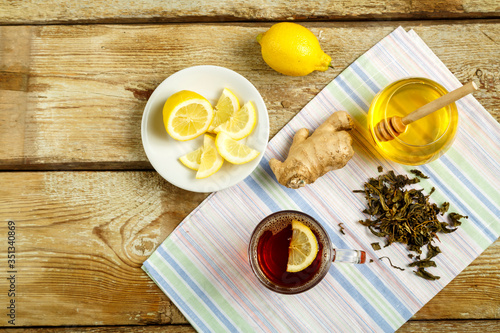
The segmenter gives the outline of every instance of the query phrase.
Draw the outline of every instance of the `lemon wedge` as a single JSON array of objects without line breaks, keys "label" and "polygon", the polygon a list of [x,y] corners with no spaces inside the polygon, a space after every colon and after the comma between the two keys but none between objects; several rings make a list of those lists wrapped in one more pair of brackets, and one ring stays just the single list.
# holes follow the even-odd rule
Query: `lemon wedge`
[{"label": "lemon wedge", "polygon": [[200,164],[196,174],[196,179],[201,179],[206,178],[212,175],[218,171],[222,167],[224,160],[218,152],[215,144],[215,140],[213,136],[205,134],[204,138],[204,142],[203,149],[200,159]]},{"label": "lemon wedge", "polygon": [[303,270],[309,266],[315,259],[319,249],[317,239],[311,229],[299,221],[293,220],[292,223],[292,237],[289,248],[289,253],[287,267],[287,272],[298,272]]},{"label": "lemon wedge", "polygon": [[214,117],[212,122],[208,130],[210,132],[215,133],[214,130],[216,127],[229,120],[240,108],[240,104],[237,97],[235,96],[233,92],[226,88],[225,88],[219,98],[214,110]]},{"label": "lemon wedge", "polygon": [[228,134],[224,132],[217,133],[215,144],[219,153],[224,159],[233,164],[243,164],[248,162],[256,158],[260,154],[258,151],[251,148],[231,138]]},{"label": "lemon wedge", "polygon": [[184,155],[179,158],[179,160],[182,164],[191,169],[197,171],[199,168],[201,160],[201,156],[203,151],[203,146],[196,149],[196,150]]},{"label": "lemon wedge", "polygon": [[212,121],[214,113],[210,102],[202,96],[192,91],[184,90],[176,93],[169,97],[165,103],[163,109],[163,119],[166,130],[169,135],[176,140],[185,141],[193,139],[206,132]]},{"label": "lemon wedge", "polygon": [[255,107],[251,101],[246,103],[225,122],[215,128],[214,131],[215,133],[226,132],[229,136],[235,140],[239,140],[244,138],[248,136],[253,130],[256,124],[257,118]]}]

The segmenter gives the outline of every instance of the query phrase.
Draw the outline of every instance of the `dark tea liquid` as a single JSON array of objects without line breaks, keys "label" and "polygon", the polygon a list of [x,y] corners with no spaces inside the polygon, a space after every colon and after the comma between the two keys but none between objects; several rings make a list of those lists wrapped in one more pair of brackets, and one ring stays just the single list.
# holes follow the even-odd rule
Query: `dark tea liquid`
[{"label": "dark tea liquid", "polygon": [[[365,263],[366,253],[360,250],[350,250],[334,249],[327,232],[314,218],[302,212],[291,210],[284,210],[272,214],[263,219],[255,228],[251,236],[248,248],[249,262],[255,276],[262,285],[275,292],[286,294],[297,294],[313,288],[326,276],[333,261],[357,264]],[[318,252],[312,264],[301,272],[287,272],[288,253],[292,235],[292,220],[297,220],[311,229],[318,242]]]},{"label": "dark tea liquid", "polygon": [[268,225],[270,226],[262,231],[257,246],[257,257],[260,268],[265,276],[274,284],[284,287],[294,287],[302,285],[306,283],[314,277],[319,270],[322,264],[323,254],[323,245],[314,229],[311,228],[318,241],[319,249],[317,256],[311,265],[299,272],[286,272],[289,247],[292,236],[292,218],[283,218]]}]

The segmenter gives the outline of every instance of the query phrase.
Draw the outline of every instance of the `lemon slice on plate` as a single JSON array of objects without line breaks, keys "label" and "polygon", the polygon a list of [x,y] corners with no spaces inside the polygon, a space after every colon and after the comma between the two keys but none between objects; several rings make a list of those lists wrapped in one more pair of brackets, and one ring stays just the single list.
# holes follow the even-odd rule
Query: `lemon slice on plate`
[{"label": "lemon slice on plate", "polygon": [[204,142],[203,149],[200,159],[200,164],[198,170],[196,174],[196,179],[201,179],[206,178],[212,175],[218,171],[222,166],[224,160],[218,152],[215,144],[215,140],[213,136],[205,134],[204,138]]},{"label": "lemon slice on plate", "polygon": [[256,158],[260,154],[258,151],[251,148],[231,138],[228,134],[224,132],[217,133],[215,144],[219,153],[224,159],[233,164],[243,164],[248,162]]},{"label": "lemon slice on plate", "polygon": [[214,130],[216,127],[227,121],[240,109],[240,105],[238,99],[233,92],[226,88],[225,88],[219,98],[214,110],[214,117],[212,122],[208,129],[209,132],[215,133]]},{"label": "lemon slice on plate", "polygon": [[199,168],[201,160],[201,156],[203,151],[203,147],[204,146],[200,147],[194,151],[184,155],[179,158],[179,160],[182,164],[191,169],[197,171]]},{"label": "lemon slice on plate", "polygon": [[292,237],[289,248],[289,253],[287,267],[287,272],[298,272],[303,270],[309,266],[315,259],[319,249],[316,237],[309,227],[298,221],[294,220],[292,222]]},{"label": "lemon slice on plate", "polygon": [[254,107],[252,102],[247,102],[225,122],[215,128],[214,131],[216,133],[225,132],[232,138],[236,140],[242,139],[248,136],[253,130],[256,124],[257,118],[255,107]]},{"label": "lemon slice on plate", "polygon": [[206,132],[213,119],[214,112],[210,102],[202,96],[192,91],[184,90],[176,93],[169,97],[165,103],[163,109],[163,119],[166,130],[169,135],[176,140],[185,141],[193,139]]}]

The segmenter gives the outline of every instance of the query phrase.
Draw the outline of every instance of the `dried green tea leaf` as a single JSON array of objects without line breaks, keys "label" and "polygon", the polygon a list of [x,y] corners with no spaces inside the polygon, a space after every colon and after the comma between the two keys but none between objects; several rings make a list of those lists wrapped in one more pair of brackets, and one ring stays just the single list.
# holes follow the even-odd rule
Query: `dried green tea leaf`
[{"label": "dried green tea leaf", "polygon": [[417,169],[413,169],[409,171],[418,177],[422,178],[423,179],[428,179],[429,177],[424,174],[419,170]]},{"label": "dried green tea leaf", "polygon": [[[411,170],[417,177],[411,178],[405,175],[397,175],[391,170],[374,178],[369,178],[364,185],[364,190],[355,190],[354,193],[363,193],[368,206],[362,211],[371,218],[359,222],[368,228],[371,233],[386,240],[385,247],[395,243],[401,243],[406,245],[408,250],[420,254],[411,258],[415,260],[413,266],[419,267],[417,275],[431,280],[436,278],[426,272],[423,267],[434,267],[436,262],[429,260],[441,252],[438,247],[431,244],[435,239],[439,240],[437,233],[451,233],[461,224],[460,219],[468,217],[453,213],[449,214],[451,223],[439,221],[438,215],[442,215],[448,211],[450,203],[443,203],[439,208],[437,204],[429,202],[430,195],[435,191],[434,186],[428,195],[423,194],[424,189],[408,189],[407,186],[415,184],[421,181],[418,177],[429,178],[418,170]],[[427,246],[427,257],[421,261],[420,256],[423,246]]]},{"label": "dried green tea leaf", "polygon": [[432,259],[434,257],[438,255],[441,251],[439,247],[435,246],[431,245],[433,244],[428,243],[427,246],[428,251],[426,256],[426,260]]},{"label": "dried green tea leaf", "polygon": [[366,220],[359,220],[358,222],[363,225],[368,227],[369,226],[371,225],[372,221],[368,219]]},{"label": "dried green tea leaf", "polygon": [[383,172],[383,167],[382,166],[378,166],[377,170],[378,170],[379,173]]},{"label": "dried green tea leaf", "polygon": [[435,262],[431,260],[425,259],[426,260],[415,261],[409,264],[408,266],[411,267],[423,267],[421,268],[430,267],[437,267],[436,263]]},{"label": "dried green tea leaf", "polygon": [[340,233],[344,235],[345,235],[343,224],[344,223],[338,223]]},{"label": "dried green tea leaf", "polygon": [[449,214],[449,218],[450,218],[451,222],[450,224],[454,226],[460,226],[462,222],[458,220],[460,220],[462,218],[468,219],[468,216],[464,216],[457,213],[453,213],[453,212]]},{"label": "dried green tea leaf", "polygon": [[420,267],[419,267],[417,271],[415,271],[415,274],[425,279],[430,280],[437,280],[441,278],[438,276],[436,276],[426,271],[424,268]]},{"label": "dried green tea leaf", "polygon": [[376,236],[381,237],[385,237],[387,234],[383,232],[379,232],[372,228],[372,226],[368,226],[369,230]]},{"label": "dried green tea leaf", "polygon": [[435,188],[433,187],[432,187],[428,195],[426,196],[429,197],[431,196],[429,195],[433,195],[431,194],[435,192]]},{"label": "dried green tea leaf", "polygon": [[449,207],[449,202],[445,202],[441,205],[440,212],[443,215],[448,211]]},{"label": "dried green tea leaf", "polygon": [[457,228],[451,229],[447,228],[449,224],[448,224],[444,222],[442,222],[441,224],[440,222],[441,227],[439,231],[445,233],[450,233],[456,231]]},{"label": "dried green tea leaf", "polygon": [[396,269],[398,269],[402,271],[403,271],[406,269],[393,265],[391,259],[389,257],[385,256],[381,257],[380,256],[379,260],[386,259],[390,262],[389,263],[391,266],[392,267]]},{"label": "dried green tea leaf", "polygon": [[376,251],[380,250],[381,248],[380,244],[377,242],[373,243],[371,243],[372,248]]}]

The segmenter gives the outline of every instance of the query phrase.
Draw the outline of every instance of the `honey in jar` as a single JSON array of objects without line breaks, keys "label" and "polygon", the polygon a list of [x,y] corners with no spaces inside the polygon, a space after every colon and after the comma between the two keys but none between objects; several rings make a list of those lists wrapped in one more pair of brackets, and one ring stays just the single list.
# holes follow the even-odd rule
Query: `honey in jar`
[{"label": "honey in jar", "polygon": [[427,78],[406,78],[390,84],[376,95],[370,106],[368,117],[368,124],[371,135],[379,152],[387,158],[398,163],[409,165],[421,165],[435,160],[444,154],[453,142],[458,126],[458,114],[456,105],[453,103],[435,112],[408,125],[403,133],[389,141],[380,141],[375,134],[374,127],[380,122],[395,116],[403,117],[422,106],[446,94],[447,90],[439,84]]}]

